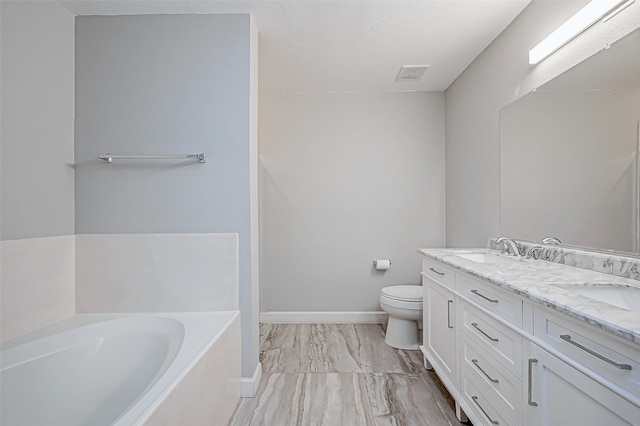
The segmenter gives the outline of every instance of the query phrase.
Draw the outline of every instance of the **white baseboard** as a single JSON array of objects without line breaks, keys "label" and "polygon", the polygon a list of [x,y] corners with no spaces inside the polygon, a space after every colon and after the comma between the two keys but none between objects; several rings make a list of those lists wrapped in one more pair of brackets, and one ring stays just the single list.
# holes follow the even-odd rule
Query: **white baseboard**
[{"label": "white baseboard", "polygon": [[261,380],[262,372],[262,366],[260,362],[258,362],[256,368],[252,377],[241,377],[241,390],[240,396],[243,398],[253,398],[256,394]]},{"label": "white baseboard", "polygon": [[322,324],[342,324],[365,323],[382,324],[387,322],[388,317],[386,313],[382,311],[372,311],[368,312],[264,312],[260,313],[260,323],[309,324],[317,323]]}]

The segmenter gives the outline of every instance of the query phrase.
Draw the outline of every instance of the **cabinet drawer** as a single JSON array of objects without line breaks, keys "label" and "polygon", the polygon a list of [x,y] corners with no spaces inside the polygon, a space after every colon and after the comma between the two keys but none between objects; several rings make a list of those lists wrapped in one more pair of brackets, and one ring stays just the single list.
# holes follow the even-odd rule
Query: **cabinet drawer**
[{"label": "cabinet drawer", "polygon": [[461,303],[462,326],[465,337],[471,340],[474,344],[479,346],[492,356],[510,372],[520,379],[522,378],[522,371],[521,367],[522,357],[522,336],[499,322],[480,311],[466,302]]},{"label": "cabinet drawer", "polygon": [[424,258],[422,270],[425,275],[441,283],[453,288],[454,286],[454,271],[451,267],[446,266],[439,262],[428,258]]},{"label": "cabinet drawer", "polygon": [[460,293],[469,299],[517,326],[522,328],[523,320],[523,303],[521,298],[505,291],[496,286],[489,284],[470,276],[459,274],[457,281],[457,287]]},{"label": "cabinet drawer", "polygon": [[592,370],[602,377],[611,381],[640,398],[640,345],[623,342],[603,331],[598,330],[565,316],[557,314],[541,307],[534,307],[534,335],[560,352],[571,358],[576,362]]},{"label": "cabinet drawer", "polygon": [[478,426],[477,419],[481,424],[490,426],[497,425],[501,426],[508,425],[516,425],[521,423],[513,420],[490,395],[483,391],[471,373],[465,368],[463,368],[461,378],[461,391],[462,397],[473,415],[472,420],[474,425]]},{"label": "cabinet drawer", "polygon": [[504,367],[471,341],[463,336],[462,347],[462,363],[486,393],[491,395],[495,400],[510,417],[517,419],[521,417],[522,413],[522,381],[508,371]]}]

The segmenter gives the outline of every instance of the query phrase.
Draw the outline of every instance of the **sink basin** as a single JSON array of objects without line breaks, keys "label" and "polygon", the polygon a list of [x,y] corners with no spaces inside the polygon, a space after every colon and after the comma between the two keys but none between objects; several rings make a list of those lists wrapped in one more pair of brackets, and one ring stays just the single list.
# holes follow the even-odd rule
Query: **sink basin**
[{"label": "sink basin", "polygon": [[496,255],[488,253],[456,253],[456,256],[478,263],[496,263],[504,260],[500,257]]},{"label": "sink basin", "polygon": [[618,307],[629,311],[640,312],[640,288],[614,285],[577,286],[569,285],[555,285],[571,292],[591,299]]}]

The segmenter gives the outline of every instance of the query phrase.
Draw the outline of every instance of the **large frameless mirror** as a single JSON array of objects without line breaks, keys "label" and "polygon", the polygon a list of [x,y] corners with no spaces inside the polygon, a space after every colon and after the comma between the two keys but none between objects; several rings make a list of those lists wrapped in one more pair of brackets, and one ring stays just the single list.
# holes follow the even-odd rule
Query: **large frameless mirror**
[{"label": "large frameless mirror", "polygon": [[558,237],[564,244],[640,254],[639,205],[640,173],[638,159],[640,140],[640,28],[544,85],[507,106],[500,112],[501,198],[501,234],[534,241],[550,236]]}]

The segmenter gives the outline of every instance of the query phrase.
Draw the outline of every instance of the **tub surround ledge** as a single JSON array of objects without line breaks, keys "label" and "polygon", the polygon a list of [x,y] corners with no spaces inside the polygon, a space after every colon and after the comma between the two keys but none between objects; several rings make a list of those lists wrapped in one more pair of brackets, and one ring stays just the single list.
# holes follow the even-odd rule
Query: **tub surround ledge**
[{"label": "tub surround ledge", "polygon": [[0,241],[0,280],[2,284],[0,288],[0,341],[5,341],[30,332],[75,313],[75,235],[70,235],[12,240]]}]

